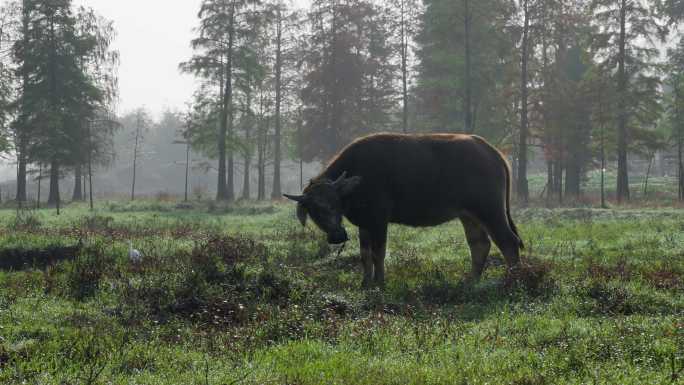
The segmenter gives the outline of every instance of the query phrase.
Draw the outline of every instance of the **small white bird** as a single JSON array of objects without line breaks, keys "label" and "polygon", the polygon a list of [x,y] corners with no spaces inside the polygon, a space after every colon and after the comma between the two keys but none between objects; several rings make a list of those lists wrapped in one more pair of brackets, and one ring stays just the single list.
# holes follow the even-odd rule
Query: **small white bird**
[{"label": "small white bird", "polygon": [[128,254],[129,258],[132,262],[137,263],[141,261],[142,257],[142,255],[140,251],[136,249],[134,249],[132,245],[132,241],[128,240],[129,248]]}]

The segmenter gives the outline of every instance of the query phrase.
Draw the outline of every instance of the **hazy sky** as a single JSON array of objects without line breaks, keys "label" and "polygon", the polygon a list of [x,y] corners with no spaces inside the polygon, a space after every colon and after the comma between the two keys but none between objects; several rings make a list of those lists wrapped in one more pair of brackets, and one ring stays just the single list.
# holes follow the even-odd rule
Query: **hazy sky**
[{"label": "hazy sky", "polygon": [[192,30],[197,24],[197,14],[201,0],[74,0],[74,5],[81,5],[95,9],[101,15],[113,21],[118,35],[113,47],[121,53],[119,73],[120,99],[118,113],[124,113],[143,105],[156,114],[167,108],[184,109],[194,90],[194,81],[192,76],[179,73],[177,64],[188,59],[192,53],[188,43],[193,36]]}]

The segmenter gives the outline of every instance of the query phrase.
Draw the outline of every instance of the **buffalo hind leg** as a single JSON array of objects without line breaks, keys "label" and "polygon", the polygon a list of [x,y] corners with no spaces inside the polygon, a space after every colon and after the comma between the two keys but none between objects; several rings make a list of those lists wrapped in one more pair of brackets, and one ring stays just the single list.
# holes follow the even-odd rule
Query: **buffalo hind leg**
[{"label": "buffalo hind leg", "polygon": [[374,271],[374,264],[372,246],[371,248],[372,242],[371,233],[364,229],[359,229],[360,252],[362,261],[363,271],[363,281],[362,285],[365,289],[372,285]]},{"label": "buffalo hind leg", "polygon": [[510,227],[505,209],[493,210],[493,213],[489,215],[478,215],[478,219],[483,224],[491,238],[503,255],[509,269],[518,266],[520,259],[519,255],[520,251],[520,240]]},{"label": "buffalo hind leg", "polygon": [[485,229],[474,219],[467,217],[460,218],[463,225],[466,238],[470,249],[472,262],[471,274],[471,278],[476,280],[480,278],[485,268],[487,258],[491,248],[491,242]]}]

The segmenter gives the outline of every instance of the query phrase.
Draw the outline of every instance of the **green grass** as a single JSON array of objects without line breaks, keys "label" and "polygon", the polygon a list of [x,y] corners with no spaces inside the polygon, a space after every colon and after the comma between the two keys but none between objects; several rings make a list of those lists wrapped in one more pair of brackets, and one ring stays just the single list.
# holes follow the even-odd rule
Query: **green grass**
[{"label": "green grass", "polygon": [[[465,278],[470,268],[469,254],[459,222],[428,229],[391,226],[385,290],[362,290],[356,233],[341,255],[329,249],[319,230],[299,227],[290,204],[242,204],[230,207],[197,204],[191,209],[179,209],[174,203],[140,202],[134,204],[113,202],[100,205],[93,215],[82,205],[69,205],[59,217],[47,209],[18,215],[12,210],[0,211],[0,262],[23,258],[36,265],[0,270],[0,384],[627,384],[684,384],[684,209],[524,209],[514,213],[528,248],[523,254],[529,266],[520,276],[506,275],[498,250],[493,250],[489,267],[480,283],[469,283]],[[126,259],[129,238],[146,258],[137,266]],[[81,239],[84,244],[75,259],[67,251]],[[53,258],[55,264],[39,264]]]}]

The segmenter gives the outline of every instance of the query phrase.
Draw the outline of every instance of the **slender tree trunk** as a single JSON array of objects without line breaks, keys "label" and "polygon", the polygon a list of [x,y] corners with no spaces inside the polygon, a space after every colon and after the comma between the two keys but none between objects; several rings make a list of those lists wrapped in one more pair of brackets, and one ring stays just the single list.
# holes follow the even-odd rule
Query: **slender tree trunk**
[{"label": "slender tree trunk", "polygon": [[547,171],[546,194],[546,200],[547,206],[550,202],[550,199],[552,196],[554,192],[554,178],[553,173],[554,165],[552,160],[548,158],[546,162],[547,166]]},{"label": "slender tree trunk", "polygon": [[92,177],[93,179],[92,166],[92,145],[91,126],[90,122],[87,123],[88,145],[89,150],[88,153],[88,184],[89,182],[88,190],[89,194],[90,210],[92,211],[94,210],[93,187],[93,182]]},{"label": "slender tree trunk", "polygon": [[403,133],[408,133],[408,69],[407,65],[408,53],[408,42],[406,30],[406,17],[405,0],[401,0],[401,28],[400,32],[401,36],[401,61],[402,83],[402,127]]},{"label": "slender tree trunk", "polygon": [[674,85],[675,101],[675,115],[676,121],[675,126],[677,130],[677,153],[678,197],[680,201],[684,202],[684,162],[683,158],[684,136],[684,124],[682,121],[681,110],[680,106],[682,102],[681,99],[679,78],[676,76]]},{"label": "slender tree trunk", "polygon": [[683,149],[684,135],[682,125],[680,120],[678,131],[678,142],[677,146],[678,160],[678,173],[679,197],[680,201],[684,202],[684,168]]},{"label": "slender tree trunk", "polygon": [[648,184],[654,160],[655,154],[655,152],[654,152],[650,154],[648,167],[644,183],[643,194],[645,200],[647,198],[648,190]]},{"label": "slender tree trunk", "polygon": [[268,128],[264,110],[265,99],[265,95],[262,88],[260,95],[259,111],[257,148],[258,158],[257,162],[258,164],[258,194],[257,198],[260,202],[266,199],[266,159],[267,137]]},{"label": "slender tree trunk", "polygon": [[83,196],[81,188],[82,188],[82,165],[76,165],[74,172],[74,188],[72,197],[72,201],[78,202],[83,200]]},{"label": "slender tree trunk", "polygon": [[258,191],[257,198],[260,202],[266,199],[266,192],[265,169],[265,147],[266,145],[264,136],[263,128],[260,128],[259,132],[258,147],[257,152],[258,160],[257,158],[258,180]]},{"label": "slender tree trunk", "polygon": [[620,15],[620,29],[619,46],[618,71],[618,149],[617,199],[619,204],[630,199],[628,172],[627,147],[628,143],[627,136],[627,123],[628,121],[626,99],[627,87],[627,77],[625,67],[626,26],[627,0],[621,0]]},{"label": "slender tree trunk", "polygon": [[59,186],[59,162],[55,159],[51,162],[50,175],[50,187],[48,199],[48,206],[52,207],[56,207],[59,214],[60,197]]},{"label": "slender tree trunk", "polygon": [[236,0],[231,1],[231,8],[229,24],[229,33],[228,52],[226,69],[225,90],[225,108],[228,120],[227,125],[227,134],[228,142],[231,146],[228,152],[228,158],[227,175],[225,200],[231,201],[235,200],[234,172],[234,152],[232,148],[233,143],[234,127],[233,94],[232,80],[233,70],[233,54],[235,38],[236,1]]},{"label": "slender tree trunk", "polygon": [[251,198],[250,179],[251,157],[251,152],[247,151],[244,156],[244,166],[243,183],[242,200],[248,200]]},{"label": "slender tree trunk", "polygon": [[555,165],[554,176],[555,180],[556,192],[558,195],[558,203],[563,205],[563,189],[564,185],[563,180],[563,175],[565,167],[565,156],[563,148],[564,144],[563,136],[561,131],[558,138],[558,158],[554,164]]},{"label": "slender tree trunk", "polygon": [[604,127],[603,122],[601,122],[600,133],[600,141],[601,163],[601,180],[600,184],[601,192],[601,208],[607,208],[606,204],[605,189],[605,175],[606,167],[605,146],[605,142]]},{"label": "slender tree trunk", "polygon": [[43,163],[39,164],[39,171],[38,180],[37,193],[36,208],[40,210],[41,200],[41,196],[42,168],[43,168],[42,164]]},{"label": "slender tree trunk", "polygon": [[470,42],[471,26],[471,17],[470,4],[469,0],[464,0],[465,34],[465,88],[464,109],[465,119],[464,124],[465,132],[471,135],[474,131],[472,123],[472,106],[471,71],[471,51],[470,47],[471,41]]},{"label": "slender tree trunk", "polygon": [[282,199],[281,176],[281,124],[281,110],[282,88],[281,82],[282,72],[282,20],[281,7],[279,3],[277,10],[276,37],[276,52],[275,75],[275,124],[274,147],[274,166],[272,199]]},{"label": "slender tree trunk", "polygon": [[140,115],[138,115],[136,125],[136,132],[134,145],[133,158],[133,169],[131,193],[131,201],[135,201],[136,172],[137,174],[137,164],[139,148],[139,144],[141,125],[142,124]]},{"label": "slender tree trunk", "polygon": [[684,202],[684,165],[683,152],[682,129],[680,126],[679,130],[678,151],[678,165],[679,195],[679,199]]},{"label": "slender tree trunk", "polygon": [[[227,125],[227,106],[225,100],[226,97],[224,88],[225,82],[224,78],[225,76],[224,71],[226,70],[222,62],[219,72],[219,86],[220,90],[219,94],[221,99],[221,111],[219,115],[217,142],[218,154],[218,169],[217,192],[216,201],[228,200],[226,181],[226,147]],[[221,62],[223,61],[223,57],[221,57]]]},{"label": "slender tree trunk", "polygon": [[23,148],[19,148],[17,152],[18,153],[17,178],[17,182],[16,201],[20,204],[26,202],[27,198],[27,165],[25,153],[25,147]]},{"label": "slender tree trunk", "polygon": [[191,147],[189,139],[186,145],[186,164],[185,175],[184,202],[188,202],[188,196],[189,180],[190,158],[190,151]]},{"label": "slender tree trunk", "polygon": [[519,143],[519,152],[517,180],[517,188],[518,198],[522,203],[527,204],[529,200],[529,196],[527,174],[527,151],[528,129],[528,56],[529,42],[528,38],[529,30],[529,23],[528,0],[523,0],[524,23],[522,41],[521,76],[521,110],[520,117],[521,121]]},{"label": "slender tree trunk", "polygon": [[298,114],[297,131],[297,136],[299,155],[299,172],[300,186],[300,190],[304,190],[303,173],[303,158],[304,154],[303,145],[303,136],[302,132],[303,126],[303,121],[302,108],[300,105]]},{"label": "slender tree trunk", "polygon": [[[16,200],[20,206],[27,201],[27,143],[27,126],[25,112],[20,108],[19,115],[17,139],[18,144],[17,149],[17,183]],[[27,0],[22,0],[22,38],[25,46],[28,44],[30,37],[29,25],[30,21],[29,9]],[[29,80],[27,71],[22,71],[22,93],[25,93]]]}]

